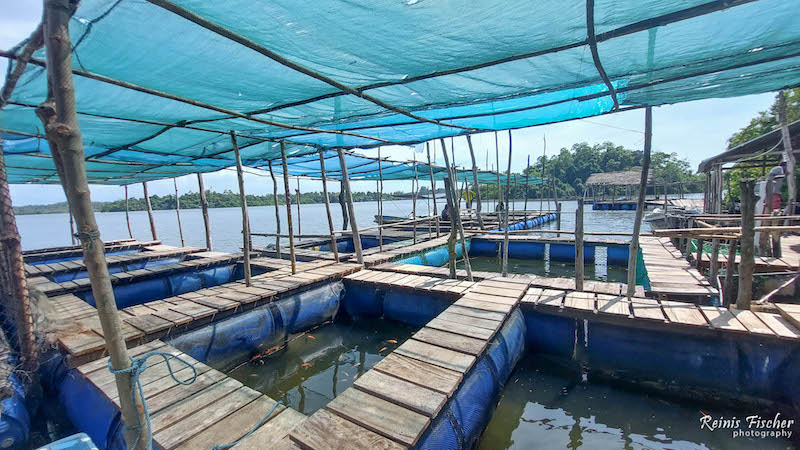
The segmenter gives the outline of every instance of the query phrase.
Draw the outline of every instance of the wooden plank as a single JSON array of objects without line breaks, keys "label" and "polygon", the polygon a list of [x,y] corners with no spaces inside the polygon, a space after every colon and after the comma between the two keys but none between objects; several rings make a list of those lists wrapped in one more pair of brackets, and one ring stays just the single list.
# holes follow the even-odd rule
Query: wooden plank
[{"label": "wooden plank", "polygon": [[[216,309],[219,311],[224,311],[229,309],[233,309],[239,306],[239,302],[232,300],[226,298],[221,295],[217,296],[206,296],[193,299],[194,302],[208,307]],[[242,293],[242,296],[247,296],[248,298],[252,296],[251,294]]]},{"label": "wooden plank", "polygon": [[516,298],[502,296],[498,296],[482,293],[468,292],[460,298],[465,299],[481,301],[485,301],[505,305],[516,305],[520,301]]},{"label": "wooden plank", "polygon": [[502,296],[512,298],[516,300],[520,299],[524,293],[525,289],[513,289],[503,288],[492,286],[484,286],[482,282],[472,287],[468,292],[473,292],[478,293],[487,294],[495,296]]},{"label": "wooden plank", "polygon": [[443,394],[375,370],[370,370],[358,378],[355,382],[355,388],[428,417],[435,417],[447,401],[447,396]]},{"label": "wooden plank", "polygon": [[234,450],[252,450],[273,449],[275,445],[307,419],[306,416],[290,408],[284,408],[279,414],[257,429],[249,436],[233,447]]},{"label": "wooden plank", "polygon": [[460,306],[468,308],[479,309],[488,311],[504,313],[509,313],[513,309],[514,305],[509,305],[480,300],[474,300],[465,298],[461,298],[453,304]]},{"label": "wooden plank", "polygon": [[164,430],[186,419],[197,412],[216,401],[235,392],[243,387],[241,383],[231,378],[227,378],[189,397],[184,398],[159,412],[151,415],[151,426],[154,436],[158,435],[160,431]]},{"label": "wooden plank", "polygon": [[441,393],[449,397],[456,389],[463,377],[460,373],[439,367],[428,363],[405,357],[395,353],[391,353],[375,365],[373,369]]},{"label": "wooden plank", "polygon": [[[489,321],[490,323],[497,324],[495,330],[488,329],[446,320],[438,317],[427,323],[426,327],[457,334],[472,338],[486,340],[491,339],[499,325],[498,322]],[[460,316],[470,320],[481,320],[464,316]]]},{"label": "wooden plank", "polygon": [[[221,445],[232,443],[241,438],[266,418],[266,414],[275,406],[276,401],[264,395],[262,395],[256,399],[235,412],[201,431],[200,433],[177,447],[181,449],[206,449]],[[277,417],[286,407],[282,405],[278,405],[268,418],[267,423]]]},{"label": "wooden plank", "polygon": [[641,299],[637,298],[632,300],[631,305],[631,309],[633,317],[638,319],[651,320],[664,323],[669,322],[669,320],[664,314],[659,303],[657,301],[649,299]]},{"label": "wooden plank", "polygon": [[753,313],[760,319],[773,331],[779,336],[783,338],[796,339],[800,338],[800,331],[793,325],[783,317],[777,314],[758,312]]},{"label": "wooden plank", "polygon": [[[213,385],[226,379],[226,375],[216,370],[209,370],[201,372],[202,366],[198,371],[198,375],[194,382],[188,385],[183,385],[179,384],[171,377],[165,377],[155,382],[143,387],[143,389],[151,415],[156,413]],[[186,369],[176,372],[178,379],[185,380],[190,379],[191,372]],[[118,395],[113,400],[118,404]]]},{"label": "wooden plank", "polygon": [[472,366],[477,358],[473,356],[414,340],[408,340],[398,347],[394,352],[407,357],[439,366],[448,369],[457,371],[465,374]]},{"label": "wooden plank", "polygon": [[750,310],[743,310],[729,309],[730,313],[734,315],[740,323],[746,327],[749,332],[754,333],[772,336],[778,336]]},{"label": "wooden plank", "polygon": [[415,445],[430,421],[428,417],[356,389],[351,388],[344,391],[327,405],[326,409],[359,425],[404,445],[411,446]]},{"label": "wooden plank", "polygon": [[194,436],[216,422],[248,404],[260,396],[259,392],[243,387],[204,407],[197,405],[196,412],[168,428],[154,435],[154,441],[160,447],[166,450],[170,450]]},{"label": "wooden plank", "polygon": [[594,312],[595,308],[595,294],[586,292],[571,292],[566,294],[564,301],[564,307],[567,308],[580,310],[590,312]]},{"label": "wooden plank", "polygon": [[543,289],[538,302],[536,305],[538,307],[561,308],[563,304],[564,298],[567,292],[563,291],[550,289]]},{"label": "wooden plank", "polygon": [[154,315],[171,322],[175,325],[181,325],[193,321],[193,318],[191,316],[169,309],[155,311]]},{"label": "wooden plank", "polygon": [[[472,317],[463,315],[456,312],[451,311],[451,308],[448,308],[431,321],[440,320],[455,323],[464,326],[484,329],[493,332],[497,331],[502,324],[502,321]],[[473,333],[471,330],[467,333]],[[466,334],[465,335],[470,336],[470,334]]]},{"label": "wooden plank", "polygon": [[487,340],[468,337],[462,335],[436,329],[432,328],[424,327],[412,336],[413,339],[460,352],[478,356],[486,348]]},{"label": "wooden plank", "polygon": [[[108,370],[108,362],[110,358],[107,355],[106,357],[81,365],[76,369],[85,376],[99,370]],[[148,343],[128,349],[129,357],[136,357],[148,352],[161,349],[167,345],[164,342],[159,340],[155,340]]]},{"label": "wooden plank", "polygon": [[606,314],[616,316],[629,317],[631,314],[629,306],[630,305],[625,296],[616,295],[597,294],[597,312],[600,314]]},{"label": "wooden plank", "polygon": [[148,314],[146,315],[141,315],[133,317],[125,318],[124,321],[125,322],[147,334],[152,334],[170,328],[174,323],[153,314]]},{"label": "wooden plank", "polygon": [[290,438],[304,448],[320,450],[340,450],[344,449],[361,450],[400,450],[406,447],[384,437],[328,411],[320,409],[289,433]]},{"label": "wooden plank", "polygon": [[498,321],[502,322],[506,316],[503,312],[496,312],[455,305],[450,305],[445,311],[470,317]]},{"label": "wooden plank", "polygon": [[190,316],[194,320],[204,318],[216,314],[217,310],[193,302],[188,300],[184,300],[172,307],[171,310]]},{"label": "wooden plank", "polygon": [[695,305],[680,302],[668,301],[665,300],[660,302],[663,310],[671,322],[685,325],[707,327],[709,325],[704,316],[703,316]]},{"label": "wooden plank", "polygon": [[737,320],[737,318],[726,308],[714,306],[699,306],[699,308],[705,316],[712,328],[735,331],[746,332],[747,328]]},{"label": "wooden plank", "polygon": [[778,310],[781,316],[786,320],[796,327],[800,328],[800,305],[794,304],[779,303],[775,303],[775,306]]}]

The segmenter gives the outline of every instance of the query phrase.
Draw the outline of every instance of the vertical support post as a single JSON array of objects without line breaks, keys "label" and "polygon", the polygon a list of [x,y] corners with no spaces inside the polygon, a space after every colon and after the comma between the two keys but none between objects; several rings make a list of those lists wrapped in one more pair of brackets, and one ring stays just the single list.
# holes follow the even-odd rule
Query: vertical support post
[{"label": "vertical support post", "polygon": [[[530,169],[530,156],[529,154],[527,160],[526,173],[524,189],[524,211],[526,211],[525,218],[527,221],[527,210],[528,196],[528,192]],[[579,201],[583,201],[580,198]]]},{"label": "vertical support post", "polygon": [[[125,214],[127,227],[130,239],[131,238],[133,238],[129,214],[129,207],[128,186],[126,185],[124,186],[125,196]],[[74,236],[73,239],[74,241]]]},{"label": "vertical support post", "polygon": [[75,236],[74,219],[74,218],[68,210],[69,221],[70,227],[70,234],[71,242],[73,246],[77,244]]},{"label": "vertical support post", "polygon": [[508,131],[509,142],[508,165],[505,196],[506,200],[505,214],[504,219],[504,239],[503,244],[502,267],[502,276],[504,277],[508,276],[508,257],[509,235],[509,217],[510,209],[508,204],[509,202],[509,195],[511,172],[512,149],[513,147],[511,130]]},{"label": "vertical support post", "polygon": [[471,266],[465,240],[463,228],[461,223],[460,204],[460,199],[456,196],[455,183],[457,179],[455,167],[450,165],[445,144],[444,139],[441,140],[445,162],[448,172],[448,180],[450,181],[445,183],[445,189],[448,194],[448,207],[450,210],[450,237],[448,240],[449,260],[453,262],[449,265],[451,278],[455,278],[456,274],[455,265],[456,253],[455,249],[457,234],[460,233],[460,244],[468,281],[473,281]]},{"label": "vertical support post", "polygon": [[[555,206],[556,206],[556,229],[559,230],[561,229],[561,215],[562,205],[559,201]],[[560,237],[560,233],[557,233],[557,236]]]},{"label": "vertical support post", "polygon": [[437,238],[440,237],[441,232],[440,227],[440,218],[436,200],[436,187],[432,164],[431,163],[430,144],[429,141],[426,145],[427,155],[427,159],[431,184],[431,189],[433,197],[433,204],[434,214],[436,225],[436,234]]},{"label": "vertical support post", "polygon": [[243,169],[238,145],[235,131],[231,130],[230,133],[231,141],[234,151],[236,162],[238,183],[242,215],[243,229],[243,235],[244,273],[245,283],[247,287],[251,286],[250,250],[250,231],[246,197],[244,186]]},{"label": "vertical support post", "polygon": [[583,244],[584,236],[584,213],[584,207],[582,198],[579,198],[576,212],[575,231],[575,266],[576,288],[577,291],[583,291],[584,287],[584,248]]},{"label": "vertical support post", "polygon": [[[686,256],[687,261],[691,261],[691,246],[693,239],[690,234],[687,234],[687,238],[685,242],[684,253],[685,258]],[[694,226],[695,219],[689,218],[687,221],[687,228],[693,228]]]},{"label": "vertical support post", "polygon": [[2,140],[0,140],[0,272],[0,294],[10,303],[3,305],[7,315],[12,315],[18,340],[12,348],[18,346],[20,353],[21,365],[24,370],[33,372],[37,369],[38,355],[33,325],[32,314],[21,243],[21,238],[17,226],[7,180],[7,174],[3,154]]},{"label": "vertical support post", "polygon": [[297,182],[296,195],[297,203],[296,201],[297,213],[297,220],[298,230],[297,234],[302,235],[301,227],[300,206],[300,185],[299,181],[300,181],[299,175],[296,180]]},{"label": "vertical support post", "polygon": [[358,264],[363,265],[364,263],[362,248],[354,207],[353,199],[349,179],[346,162],[343,151],[339,148],[338,154],[341,167],[342,181],[342,185],[346,196],[348,211],[351,221],[351,225],[352,237]]},{"label": "vertical support post", "polygon": [[277,182],[272,165],[271,159],[268,163],[270,174],[273,184],[273,199],[275,212],[276,228],[275,250],[277,258],[282,258],[280,241],[281,237],[281,226],[280,211],[278,197],[278,186]]},{"label": "vertical support post", "polygon": [[785,176],[787,181],[788,197],[786,215],[790,216],[794,215],[797,189],[795,175],[796,167],[796,163],[793,151],[786,113],[786,92],[782,90],[779,94],[779,103],[778,112],[784,153],[783,157],[786,162],[786,172]]},{"label": "vertical support post", "polygon": [[645,206],[646,191],[650,162],[651,157],[652,135],[652,107],[647,106],[645,110],[645,135],[644,150],[642,160],[642,173],[640,183],[635,217],[634,228],[629,249],[629,255],[627,281],[627,297],[630,298],[635,294],[636,284],[636,274],[639,249],[639,237]]},{"label": "vertical support post", "polygon": [[53,156],[72,214],[75,219],[84,255],[84,261],[88,274],[103,334],[110,357],[110,367],[116,371],[115,376],[128,449],[145,448],[148,444],[148,431],[143,413],[142,400],[138,390],[133,388],[131,372],[121,372],[131,367],[116,305],[105,256],[105,247],[101,239],[92,206],[85,163],[85,154],[77,116],[71,63],[72,59],[69,29],[69,22],[72,12],[70,0],[52,0],[44,3],[46,57],[48,82],[52,89],[51,95],[36,111],[43,123]]},{"label": "vertical support post", "polygon": [[473,146],[471,140],[471,136],[468,134],[466,137],[471,158],[472,164],[473,183],[476,189],[476,210],[478,227],[483,230],[484,226],[482,216],[482,201],[480,192],[480,188],[478,176],[478,170],[475,156]]},{"label": "vertical support post", "polygon": [[412,191],[412,207],[413,229],[413,244],[417,244],[417,226],[416,201],[418,186],[417,174],[416,165],[416,156],[414,153],[413,158],[413,168]]},{"label": "vertical support post", "polygon": [[[457,257],[455,245],[456,245],[456,229],[454,225],[454,205],[451,185],[452,185],[451,173],[448,166],[448,173],[447,177],[444,181],[444,185],[447,203],[447,207],[450,217],[450,225],[449,234],[447,242],[448,250],[448,259],[449,277],[452,279],[456,279],[456,263]],[[443,151],[446,157],[446,150]],[[442,144],[444,147],[444,142],[442,139]]]},{"label": "vertical support post", "polygon": [[[494,132],[495,142],[496,156],[497,178],[497,206],[496,211],[499,213],[502,208],[500,206],[503,202],[502,198],[501,185],[500,169],[499,160],[499,147],[498,132],[496,131]],[[498,224],[500,221],[500,216],[498,216]]]},{"label": "vertical support post", "polygon": [[181,242],[181,247],[185,246],[184,236],[183,235],[181,222],[180,211],[180,203],[177,185],[176,178],[173,178],[174,189],[176,198],[176,214],[179,234]]},{"label": "vertical support post", "polygon": [[702,260],[705,241],[702,239],[698,238],[698,242],[696,252],[695,262],[695,266],[699,271],[701,264]]},{"label": "vertical support post", "polygon": [[383,193],[383,183],[382,168],[381,149],[382,148],[378,147],[378,164],[379,166],[378,171],[379,175],[378,188],[378,203],[379,225],[378,229],[379,235],[379,251],[382,252],[383,250],[383,205],[382,201]]},{"label": "vertical support post", "polygon": [[283,177],[284,181],[285,199],[287,215],[287,220],[289,240],[290,254],[291,268],[292,274],[296,274],[296,261],[294,243],[294,238],[292,218],[291,207],[291,198],[286,151],[284,141],[280,141]]},{"label": "vertical support post", "polygon": [[[712,239],[712,252],[710,262],[710,270],[709,274],[712,286],[720,288],[717,278],[719,269],[719,257],[720,243],[719,239]],[[721,165],[717,164],[714,169],[714,175],[716,182],[715,196],[716,200],[714,207],[714,214],[721,214],[722,202],[722,180]]]},{"label": "vertical support post", "polygon": [[342,229],[347,231],[348,225],[348,213],[346,205],[344,187],[344,183],[340,181],[340,191],[338,197],[338,201],[342,211],[342,218],[343,224]]},{"label": "vertical support post", "polygon": [[146,181],[143,182],[143,194],[148,215],[151,232],[152,238],[154,240],[158,240],[158,238],[154,220],[151,204]]},{"label": "vertical support post", "polygon": [[723,289],[724,287],[724,299],[726,299],[725,304],[722,306],[729,307],[732,300],[733,280],[733,275],[735,268],[735,262],[738,240],[734,239],[729,241],[728,252],[726,264],[726,274]]},{"label": "vertical support post", "polygon": [[752,298],[753,287],[754,259],[754,246],[755,208],[754,179],[741,180],[741,213],[742,217],[741,238],[741,247],[740,251],[741,255],[739,266],[739,280],[738,295],[736,303],[737,309],[744,310],[750,309],[750,305]]},{"label": "vertical support post", "polygon": [[206,250],[211,251],[212,249],[212,237],[210,223],[208,203],[203,180],[202,174],[198,172],[197,174],[198,182],[198,186],[205,232]]},{"label": "vertical support post", "polygon": [[327,187],[326,173],[324,157],[324,151],[319,149],[320,166],[322,186],[328,224],[329,228],[331,243],[331,247],[335,261],[339,262],[339,257],[337,245],[337,241],[335,235],[335,230],[332,217],[328,192]]}]

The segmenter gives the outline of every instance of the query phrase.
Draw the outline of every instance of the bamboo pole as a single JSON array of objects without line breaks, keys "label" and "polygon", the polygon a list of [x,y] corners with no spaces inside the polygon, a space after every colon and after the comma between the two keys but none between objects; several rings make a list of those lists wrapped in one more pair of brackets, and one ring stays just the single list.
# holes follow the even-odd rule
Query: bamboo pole
[{"label": "bamboo pole", "polygon": [[324,158],[324,150],[319,150],[321,178],[327,218],[329,227],[331,243],[331,249],[334,255],[335,261],[339,262],[339,257],[337,244],[337,240],[335,234],[335,229],[330,208],[330,204],[327,187],[326,172]]},{"label": "bamboo pole", "polygon": [[627,281],[627,297],[630,298],[635,294],[636,284],[636,275],[639,247],[639,236],[641,229],[641,224],[645,207],[645,202],[647,182],[650,163],[650,159],[652,142],[652,107],[647,106],[645,110],[645,136],[644,149],[642,163],[642,173],[639,186],[639,191],[633,233],[629,249],[629,255]]},{"label": "bamboo pole", "polygon": [[75,219],[98,315],[109,355],[111,368],[116,371],[115,378],[128,449],[144,448],[149,444],[146,423],[143,412],[141,395],[133,386],[131,372],[119,372],[130,368],[131,364],[124,339],[105,257],[105,247],[101,239],[92,206],[85,163],[85,155],[77,115],[71,65],[72,61],[69,22],[72,12],[70,0],[52,0],[44,3],[45,33],[48,83],[52,90],[46,101],[37,108],[37,113],[44,125],[54,162],[60,169],[58,170],[71,212]]},{"label": "bamboo pole", "polygon": [[296,178],[297,182],[296,195],[297,203],[296,201],[297,213],[297,225],[298,227],[297,234],[302,234],[301,224],[300,209],[300,178],[298,177]]},{"label": "bamboo pole", "polygon": [[[131,238],[133,238],[130,220],[129,211],[129,207],[128,186],[126,185],[124,186],[125,196],[125,214],[127,227],[130,239]],[[73,238],[73,246],[74,244],[74,236]]]},{"label": "bamboo pole", "polygon": [[343,151],[339,148],[338,153],[341,167],[342,185],[346,196],[348,211],[350,217],[352,237],[358,264],[363,265],[364,263],[362,248],[358,226],[356,219],[355,211],[346,162]]},{"label": "bamboo pole", "polygon": [[439,212],[437,208],[436,195],[436,187],[432,164],[431,163],[430,142],[426,143],[427,157],[429,172],[431,183],[431,188],[433,196],[433,203],[434,215],[436,223],[436,234],[437,238],[440,237],[441,232]]},{"label": "bamboo pole", "polygon": [[413,165],[412,194],[412,218],[414,219],[413,226],[413,244],[417,244],[417,226],[416,199],[418,186],[416,164],[416,154],[413,154]]},{"label": "bamboo pole", "polygon": [[502,201],[501,184],[500,170],[499,159],[499,147],[498,132],[496,131],[494,132],[495,142],[496,156],[497,178],[497,211],[500,211],[501,207],[499,206],[504,202]]},{"label": "bamboo pole", "polygon": [[234,151],[236,162],[238,183],[242,215],[243,229],[243,237],[244,269],[245,283],[247,287],[251,286],[250,248],[250,243],[251,239],[250,234],[249,220],[247,206],[246,195],[244,187],[243,169],[235,131],[231,130],[230,133],[231,141]]},{"label": "bamboo pole", "polygon": [[154,240],[158,240],[156,228],[151,204],[146,181],[142,183],[143,185],[143,194],[148,215],[151,232],[152,238]]},{"label": "bamboo pole", "polygon": [[582,199],[579,198],[577,206],[575,228],[575,267],[576,291],[583,291],[584,287],[584,248],[583,244],[584,220],[584,207]]},{"label": "bamboo pole", "polygon": [[185,244],[182,228],[180,213],[180,203],[177,185],[176,178],[173,178],[174,189],[176,198],[176,214],[179,234],[182,248]]},{"label": "bamboo pole", "polygon": [[285,144],[284,141],[280,141],[283,177],[284,181],[285,199],[287,215],[287,220],[289,239],[290,257],[292,274],[296,274],[296,260],[294,243],[293,228],[291,209],[291,197],[287,161]]},{"label": "bamboo pole", "polygon": [[473,147],[471,140],[471,136],[467,133],[466,137],[471,158],[472,163],[472,167],[473,181],[476,188],[476,206],[478,227],[483,230],[484,228],[483,220],[481,215],[482,209],[482,201],[480,191],[480,186],[478,178],[478,169]]},{"label": "bamboo pole", "polygon": [[511,130],[508,131],[509,137],[508,170],[507,175],[505,197],[506,198],[504,220],[504,237],[503,244],[502,267],[502,276],[508,276],[508,267],[509,225],[509,192],[511,173],[512,147],[512,137]]},{"label": "bamboo pole", "polygon": [[[0,294],[0,298],[5,300],[3,307],[8,319],[12,319],[16,329],[17,341],[11,343],[13,348],[19,348],[21,366],[25,371],[32,372],[36,371],[38,367],[38,351],[36,344],[28,285],[24,267],[24,260],[21,243],[21,239],[14,215],[12,201],[7,179],[7,173],[3,153],[3,145],[0,139],[0,237]],[[10,339],[14,336],[6,336]]]},{"label": "bamboo pole", "polygon": [[276,257],[280,259],[281,257],[281,247],[280,242],[281,232],[281,228],[280,211],[278,197],[278,186],[277,182],[272,165],[271,159],[268,163],[270,174],[273,184],[273,198],[275,213],[276,226],[275,245]]},{"label": "bamboo pole", "polygon": [[382,170],[381,149],[382,148],[378,147],[378,171],[379,175],[378,186],[378,210],[379,218],[378,222],[379,226],[378,230],[379,238],[379,251],[383,252],[383,205],[382,201],[383,193],[383,181]]},{"label": "bamboo pole", "polygon": [[[524,205],[523,210],[526,211],[526,221],[527,219],[527,215],[528,193],[528,187],[530,171],[530,156],[529,154],[527,160],[526,173],[524,190]],[[583,199],[579,199],[580,202]]]},{"label": "bamboo pole", "polygon": [[208,251],[211,251],[213,246],[208,207],[208,202],[204,186],[202,174],[198,172],[197,174],[199,193],[205,232],[206,247]]},{"label": "bamboo pole", "polygon": [[779,94],[779,103],[778,112],[784,153],[783,157],[786,162],[786,176],[788,192],[788,197],[786,215],[794,215],[797,188],[795,175],[796,167],[796,163],[793,151],[786,113],[786,96],[785,91],[781,90]]},{"label": "bamboo pole", "polygon": [[754,240],[755,226],[754,213],[755,207],[754,180],[749,179],[740,181],[741,191],[742,237],[741,238],[740,262],[738,267],[739,275],[739,284],[737,301],[736,303],[737,309],[744,310],[750,309],[750,305],[753,293],[753,276],[755,263],[754,258]]}]

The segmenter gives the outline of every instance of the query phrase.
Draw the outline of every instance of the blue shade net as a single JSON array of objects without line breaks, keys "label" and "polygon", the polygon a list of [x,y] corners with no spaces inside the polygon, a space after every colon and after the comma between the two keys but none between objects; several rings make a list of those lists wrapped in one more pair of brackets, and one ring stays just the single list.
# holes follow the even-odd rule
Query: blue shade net
[{"label": "blue shade net", "polygon": [[[123,184],[217,170],[235,165],[229,131],[235,130],[245,166],[262,167],[282,156],[279,141],[284,140],[292,173],[319,177],[318,152],[321,148],[335,173],[338,165],[331,150],[414,144],[444,137],[533,126],[600,115],[623,110],[710,98],[729,97],[771,91],[796,85],[800,79],[800,2],[780,0],[733,2],[706,0],[580,0],[501,0],[489,3],[460,0],[380,0],[357,6],[340,0],[211,1],[207,0],[174,0],[175,8],[197,16],[195,22],[146,1],[82,0],[70,23],[77,108],[87,156],[87,170],[91,183]],[[46,98],[45,50],[39,50],[25,70],[7,105],[0,113],[4,153],[11,183],[57,183],[57,176],[34,108]],[[597,54],[609,80],[603,80],[592,56],[587,22],[587,3],[593,6]],[[374,179],[378,162],[352,161],[353,179]],[[387,163],[387,180],[413,177],[413,163]],[[496,182],[496,175],[483,173],[486,182]],[[428,166],[416,164],[424,177]],[[155,91],[169,93],[172,98],[155,95]],[[212,32],[212,25],[228,31]]]}]

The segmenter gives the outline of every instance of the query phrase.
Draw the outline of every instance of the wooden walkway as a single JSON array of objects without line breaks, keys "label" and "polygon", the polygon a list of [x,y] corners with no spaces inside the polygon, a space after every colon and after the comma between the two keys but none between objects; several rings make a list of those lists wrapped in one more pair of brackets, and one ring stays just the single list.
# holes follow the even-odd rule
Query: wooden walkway
[{"label": "wooden walkway", "polygon": [[[129,307],[120,311],[122,332],[129,346],[134,346],[203,325],[212,321],[280,299],[280,295],[291,294],[296,290],[305,289],[317,283],[341,278],[359,269],[358,264],[334,264],[331,260],[326,267],[311,262],[312,266],[292,276],[290,270],[277,270],[253,277],[251,287],[246,287],[243,281],[233,282],[180,295]],[[66,354],[71,365],[76,365],[105,356],[106,350],[102,330],[96,309],[74,295],[68,294],[50,298],[47,303],[48,317],[58,327],[53,333],[62,352]]]},{"label": "wooden walkway", "polygon": [[[24,261],[27,263],[34,263],[38,261],[48,260],[61,258],[82,257],[83,251],[80,246],[66,246],[54,248],[37,250],[32,250],[24,252]],[[150,241],[138,241],[129,239],[118,241],[110,241],[105,243],[105,247],[106,253],[141,249],[148,246],[158,245],[162,242],[158,240]]]},{"label": "wooden walkway", "polygon": [[642,237],[640,243],[645,265],[650,282],[650,293],[654,296],[684,297],[705,297],[719,294],[717,289],[711,286],[708,280],[686,260],[681,252],[674,247],[669,238],[665,237]]}]

